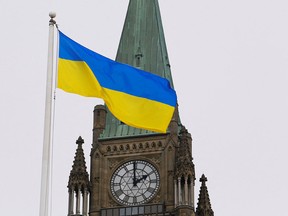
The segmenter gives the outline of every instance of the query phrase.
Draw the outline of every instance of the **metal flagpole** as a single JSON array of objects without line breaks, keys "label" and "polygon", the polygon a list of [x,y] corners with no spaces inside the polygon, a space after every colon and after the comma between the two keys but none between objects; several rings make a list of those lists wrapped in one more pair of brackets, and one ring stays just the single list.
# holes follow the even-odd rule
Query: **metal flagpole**
[{"label": "metal flagpole", "polygon": [[52,105],[53,83],[53,62],[54,54],[53,56],[54,46],[54,26],[56,23],[54,19],[52,19],[56,17],[56,14],[52,12],[49,13],[50,18],[49,25],[49,30],[48,53],[48,63],[47,70],[46,93],[45,111],[44,128],[44,138],[43,142],[42,165],[41,183],[40,206],[40,216],[48,216],[49,204],[50,181],[51,159],[51,145],[52,123]]}]

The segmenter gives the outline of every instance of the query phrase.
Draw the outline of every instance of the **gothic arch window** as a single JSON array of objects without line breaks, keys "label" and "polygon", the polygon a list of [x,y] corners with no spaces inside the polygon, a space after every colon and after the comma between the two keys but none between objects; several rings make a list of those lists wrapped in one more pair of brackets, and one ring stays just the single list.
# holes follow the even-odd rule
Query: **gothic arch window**
[{"label": "gothic arch window", "polygon": [[111,152],[111,147],[109,145],[107,148],[107,152]]},{"label": "gothic arch window", "polygon": [[124,150],[123,144],[122,146],[121,144],[119,150],[122,151]]},{"label": "gothic arch window", "polygon": [[115,153],[118,149],[117,148],[117,146],[113,146],[113,150]]}]

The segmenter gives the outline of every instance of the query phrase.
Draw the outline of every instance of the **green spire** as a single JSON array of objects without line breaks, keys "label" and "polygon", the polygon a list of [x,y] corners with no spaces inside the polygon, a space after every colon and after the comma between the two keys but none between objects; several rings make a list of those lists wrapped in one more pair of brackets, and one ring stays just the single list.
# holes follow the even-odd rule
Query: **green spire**
[{"label": "green spire", "polygon": [[[116,57],[116,61],[134,66],[138,68],[158,75],[167,78],[170,82],[171,86],[173,87],[169,61],[167,51],[159,7],[158,0],[130,0],[122,33]],[[108,111],[106,118],[106,128],[100,136],[100,138],[106,138],[121,137],[153,134],[153,132],[136,128],[130,127],[122,123],[117,119]]]},{"label": "green spire", "polygon": [[157,0],[130,0],[121,38],[118,49],[116,60],[117,61],[128,64],[164,77],[168,79],[173,87],[172,81],[170,67],[164,35],[158,2]]}]

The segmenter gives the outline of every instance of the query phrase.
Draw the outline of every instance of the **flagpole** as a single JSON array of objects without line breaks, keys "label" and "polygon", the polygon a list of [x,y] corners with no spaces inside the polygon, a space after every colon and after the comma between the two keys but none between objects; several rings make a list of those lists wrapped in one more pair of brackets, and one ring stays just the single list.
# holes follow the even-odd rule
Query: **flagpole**
[{"label": "flagpole", "polygon": [[54,54],[53,56],[54,46],[54,26],[56,23],[54,19],[52,19],[56,17],[56,14],[52,12],[49,13],[50,18],[49,25],[48,53],[47,77],[46,84],[46,97],[45,108],[44,131],[43,147],[42,160],[42,165],[40,201],[40,209],[39,216],[48,216],[49,205],[49,201],[50,195],[49,197],[50,187],[51,153],[51,145],[52,123],[52,105],[53,83],[53,62]]}]

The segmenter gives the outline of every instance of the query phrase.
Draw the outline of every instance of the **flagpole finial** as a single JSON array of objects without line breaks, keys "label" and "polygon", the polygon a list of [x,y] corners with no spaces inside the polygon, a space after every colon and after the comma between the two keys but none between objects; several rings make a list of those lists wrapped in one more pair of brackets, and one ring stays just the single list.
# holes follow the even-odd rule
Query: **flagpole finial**
[{"label": "flagpole finial", "polygon": [[51,18],[49,22],[49,25],[53,25],[57,23],[56,22],[54,19],[56,17],[56,13],[51,11],[49,14],[50,19]]},{"label": "flagpole finial", "polygon": [[48,13],[50,14],[49,15],[51,19],[55,18],[56,17],[56,13],[52,11]]}]

